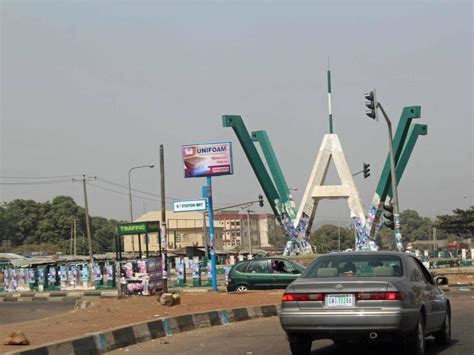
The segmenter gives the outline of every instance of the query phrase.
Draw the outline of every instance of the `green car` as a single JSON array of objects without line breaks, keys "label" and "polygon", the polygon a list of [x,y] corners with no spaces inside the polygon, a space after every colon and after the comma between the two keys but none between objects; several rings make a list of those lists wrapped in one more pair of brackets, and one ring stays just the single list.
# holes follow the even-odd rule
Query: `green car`
[{"label": "green car", "polygon": [[246,291],[250,289],[284,289],[292,282],[300,276],[305,267],[293,261],[282,258],[264,258],[258,259],[242,261],[233,266],[229,273],[226,286],[229,292],[240,291],[238,292]]}]

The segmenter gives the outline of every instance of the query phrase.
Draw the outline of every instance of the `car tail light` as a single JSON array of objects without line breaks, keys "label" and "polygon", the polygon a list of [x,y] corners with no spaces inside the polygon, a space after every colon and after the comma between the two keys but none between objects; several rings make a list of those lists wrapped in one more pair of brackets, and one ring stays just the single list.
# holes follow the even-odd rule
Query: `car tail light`
[{"label": "car tail light", "polygon": [[356,299],[359,300],[404,300],[405,298],[405,294],[401,292],[358,292],[360,293],[356,293]]},{"label": "car tail light", "polygon": [[325,298],[323,293],[287,293],[282,295],[282,302],[290,302],[315,301],[324,301],[324,297]]}]

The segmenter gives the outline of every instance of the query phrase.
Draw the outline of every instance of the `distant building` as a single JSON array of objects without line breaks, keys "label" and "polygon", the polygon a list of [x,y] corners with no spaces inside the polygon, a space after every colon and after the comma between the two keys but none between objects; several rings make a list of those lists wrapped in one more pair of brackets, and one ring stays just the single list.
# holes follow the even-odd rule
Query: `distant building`
[{"label": "distant building", "polygon": [[221,227],[223,232],[222,236],[223,240],[223,249],[226,250],[238,248],[242,250],[249,250],[249,239],[254,247],[260,248],[263,247],[269,247],[269,235],[279,232],[283,233],[280,228],[276,225],[276,220],[273,214],[238,213],[241,211],[221,211],[214,214],[215,226]]},{"label": "distant building", "polygon": [[[229,250],[238,248],[241,250],[249,250],[249,237],[247,219],[250,223],[250,237],[253,248],[264,247],[270,247],[268,236],[282,230],[276,224],[274,215],[268,214],[239,213],[239,211],[222,211],[214,213],[214,228],[215,246],[216,250]],[[198,212],[182,212],[176,213],[172,211],[166,211],[168,248],[175,249],[193,246],[204,246],[204,235],[209,241],[209,220],[206,213]],[[161,211],[153,211],[145,214],[136,219],[135,222],[152,221],[161,221]],[[159,241],[157,233],[149,233],[149,251],[159,251]],[[124,252],[132,252],[132,236],[124,236]],[[138,238],[135,234],[134,245],[135,251],[138,251]],[[145,250],[145,235],[141,235],[142,250]]]}]

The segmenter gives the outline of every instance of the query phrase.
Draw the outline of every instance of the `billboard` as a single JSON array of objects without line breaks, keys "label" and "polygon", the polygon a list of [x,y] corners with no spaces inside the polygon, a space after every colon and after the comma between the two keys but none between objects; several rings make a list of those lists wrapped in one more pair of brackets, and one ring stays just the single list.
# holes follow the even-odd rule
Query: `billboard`
[{"label": "billboard", "polygon": [[231,142],[221,142],[217,143],[213,143],[189,145],[182,146],[182,152],[185,174],[185,178],[192,177],[200,177],[224,175],[228,175],[233,174],[231,146]]}]

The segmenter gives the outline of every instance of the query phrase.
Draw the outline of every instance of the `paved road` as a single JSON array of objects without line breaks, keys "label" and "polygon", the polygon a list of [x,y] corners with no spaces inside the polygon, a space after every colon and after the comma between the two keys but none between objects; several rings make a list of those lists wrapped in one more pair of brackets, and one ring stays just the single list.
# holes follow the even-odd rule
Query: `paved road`
[{"label": "paved road", "polygon": [[54,302],[50,301],[38,302],[40,301],[30,302],[4,302],[0,303],[0,325],[27,321],[45,318],[67,311],[72,310],[76,301],[71,301],[60,301]]},{"label": "paved road", "polygon": [[[264,354],[285,355],[290,354],[289,347],[279,323],[278,316],[269,318],[260,319],[183,333],[168,338],[160,339],[113,351],[112,354],[166,354],[195,355],[219,354],[232,355],[253,355]],[[426,355],[438,354],[451,355],[474,355],[474,338],[472,334],[474,314],[474,292],[464,294],[450,295],[453,308],[453,330],[452,335],[453,341],[450,347],[443,347],[436,344],[432,338],[427,338]],[[388,355],[403,354],[403,348],[398,344],[383,344],[355,347],[349,349],[334,345],[331,340],[321,340],[313,342],[312,355],[348,354],[375,355],[381,354]]]}]

